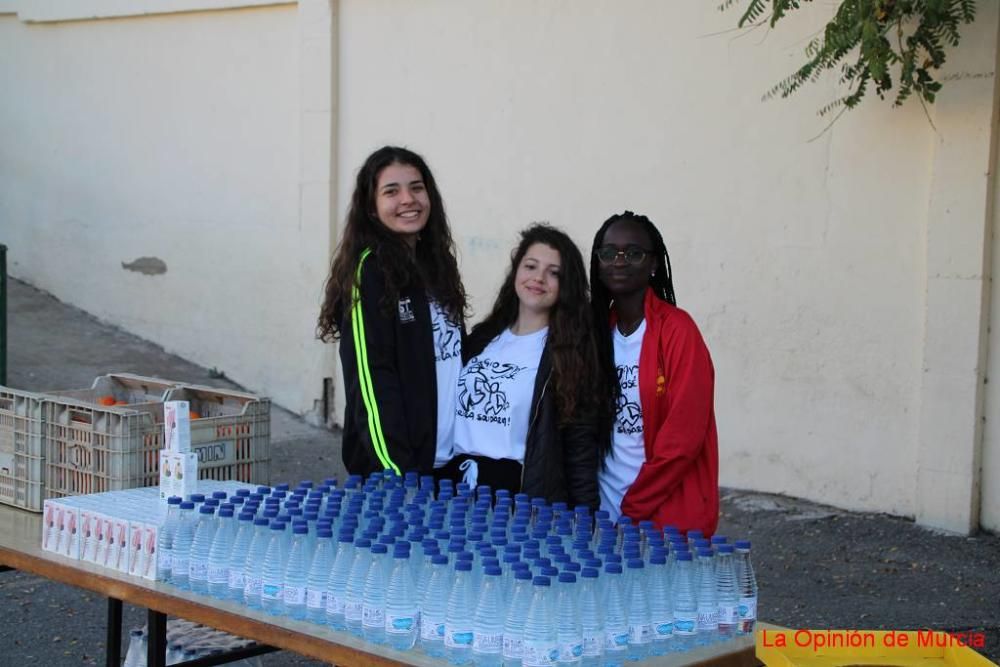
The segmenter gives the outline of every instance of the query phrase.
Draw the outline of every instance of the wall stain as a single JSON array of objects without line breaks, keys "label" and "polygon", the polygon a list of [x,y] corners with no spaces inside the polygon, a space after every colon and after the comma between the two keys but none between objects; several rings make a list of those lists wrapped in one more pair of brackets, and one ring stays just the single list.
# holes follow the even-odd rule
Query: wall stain
[{"label": "wall stain", "polygon": [[148,276],[165,274],[167,271],[167,264],[162,260],[155,257],[141,257],[129,263],[122,262],[122,268],[126,270],[137,272]]}]

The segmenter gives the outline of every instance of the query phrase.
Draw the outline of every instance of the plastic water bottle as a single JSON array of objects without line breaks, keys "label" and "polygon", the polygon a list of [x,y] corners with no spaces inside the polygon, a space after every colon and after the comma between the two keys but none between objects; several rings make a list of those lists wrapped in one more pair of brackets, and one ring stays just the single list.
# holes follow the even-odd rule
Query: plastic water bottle
[{"label": "plastic water bottle", "polygon": [[665,551],[663,547],[653,547],[650,558],[646,581],[648,586],[652,632],[652,642],[650,646],[650,653],[654,656],[661,656],[666,654],[670,651],[673,632],[673,625],[672,606],[667,576]]},{"label": "plastic water bottle", "polygon": [[134,629],[130,631],[129,642],[124,662],[122,667],[139,667],[140,664],[144,665],[146,658],[146,637],[145,632],[141,629]]},{"label": "plastic water bottle", "polygon": [[581,575],[578,601],[583,645],[583,653],[581,657],[581,667],[601,667],[603,659],[605,638],[604,631],[603,606],[598,590],[598,571],[594,567],[582,568]]},{"label": "plastic water bottle", "polygon": [[420,644],[425,653],[433,657],[443,657],[445,653],[444,648],[445,625],[451,578],[448,556],[444,554],[438,554],[431,557],[431,572],[420,602]]},{"label": "plastic water bottle", "polygon": [[627,655],[629,660],[637,661],[645,659],[649,654],[652,639],[651,616],[648,594],[644,572],[644,562],[640,559],[633,559],[628,561],[628,568],[631,580],[629,584],[627,597],[628,629],[629,634]]},{"label": "plastic water bottle", "polygon": [[503,633],[503,664],[507,667],[520,667],[522,663],[523,649],[523,635],[524,623],[530,606],[533,593],[532,577],[530,569],[525,563],[523,568],[515,569],[513,574],[514,582],[506,614]]},{"label": "plastic water bottle", "polygon": [[739,599],[739,616],[738,635],[752,635],[754,631],[757,612],[758,588],[750,556],[751,546],[751,541],[740,540],[735,542],[735,547],[737,555],[737,580]]},{"label": "plastic water bottle", "polygon": [[209,554],[217,525],[214,516],[215,508],[206,503],[200,507],[189,558],[189,585],[192,592],[208,594],[208,564]]},{"label": "plastic water bottle", "polygon": [[354,544],[355,552],[347,582],[346,590],[344,615],[347,630],[358,637],[363,637],[362,618],[364,598],[364,587],[371,559],[370,557],[371,539],[363,537],[356,540]]},{"label": "plastic water bottle", "polygon": [[502,584],[502,572],[499,566],[490,565],[485,568],[482,587],[473,620],[473,640],[472,655],[477,667],[500,667],[502,660],[504,608]]},{"label": "plastic water bottle", "polygon": [[226,599],[228,591],[230,559],[234,544],[238,522],[233,517],[234,511],[231,506],[226,506],[219,510],[218,525],[209,552],[207,577],[209,594],[218,599]]},{"label": "plastic water bottle", "polygon": [[292,544],[284,571],[282,595],[283,603],[283,612],[290,617],[297,620],[303,620],[306,616],[306,590],[308,575],[308,551],[309,547],[308,534],[308,526],[304,524],[296,524],[293,529],[293,537]]},{"label": "plastic water bottle", "polygon": [[533,579],[532,596],[527,615],[524,622],[522,650],[522,666],[527,667],[540,667],[554,665],[559,655],[556,628],[553,622],[553,606],[550,600],[550,578],[546,576],[538,576]]},{"label": "plastic water bottle", "polygon": [[334,550],[334,544],[332,540],[332,532],[330,528],[317,528],[316,546],[307,579],[306,590],[306,618],[313,623],[326,624],[326,601],[327,585],[333,564]]},{"label": "plastic water bottle", "polygon": [[348,580],[355,555],[353,544],[353,529],[341,529],[338,539],[339,547],[327,580],[326,589],[326,624],[338,630],[346,630],[345,616],[346,592]]},{"label": "plastic water bottle", "polygon": [[674,571],[672,576],[673,612],[674,622],[673,633],[674,650],[679,651],[687,651],[694,647],[696,641],[698,629],[698,601],[694,566],[691,553],[687,551],[676,551],[675,556]]},{"label": "plastic water bottle", "polygon": [[371,558],[363,590],[362,621],[362,634],[365,639],[375,644],[385,644],[385,620],[386,584],[384,560],[386,559],[387,546],[381,543],[371,545]]},{"label": "plastic water bottle", "polygon": [[416,588],[409,563],[410,557],[409,550],[402,544],[396,544],[393,553],[393,567],[390,574],[385,595],[385,637],[389,646],[398,650],[408,650],[413,648],[415,644],[419,625],[419,608]]},{"label": "plastic water bottle", "polygon": [[247,606],[253,609],[261,609],[261,589],[263,562],[270,538],[270,521],[265,517],[261,516],[254,520],[255,530],[250,547],[246,555],[246,560],[244,568],[244,601]]},{"label": "plastic water bottle", "polygon": [[556,617],[558,652],[557,665],[563,666],[580,665],[583,653],[583,634],[579,610],[578,593],[575,573],[564,571],[558,575],[558,584],[556,588]]},{"label": "plastic water bottle", "polygon": [[164,523],[160,527],[157,534],[157,579],[161,581],[170,581],[172,547],[179,520],[181,499],[177,496],[172,496],[167,499],[167,511]]},{"label": "plastic water bottle", "polygon": [[473,640],[473,629],[474,595],[471,583],[471,574],[472,564],[470,559],[458,559],[454,566],[453,581],[449,595],[445,621],[445,656],[451,664],[462,665],[470,662]]},{"label": "plastic water bottle", "polygon": [[226,599],[234,601],[243,602],[245,582],[245,572],[246,556],[253,538],[255,529],[254,522],[254,515],[252,511],[242,511],[238,517],[236,534],[232,548],[229,555],[229,564]]},{"label": "plastic water bottle", "polygon": [[629,631],[623,587],[621,565],[617,563],[608,563],[605,567],[605,575],[603,579],[604,597],[604,619],[605,639],[604,650],[606,667],[622,667],[628,649]]},{"label": "plastic water bottle", "polygon": [[261,606],[266,613],[273,615],[280,615],[284,612],[283,599],[283,583],[284,577],[283,558],[285,527],[285,523],[275,519],[269,526],[270,535],[261,570]]},{"label": "plastic water bottle", "polygon": [[189,567],[190,551],[194,536],[194,503],[190,501],[183,501],[180,505],[177,527],[172,546],[170,582],[180,589],[189,589]]},{"label": "plastic water bottle", "polygon": [[735,636],[739,618],[739,598],[737,593],[736,572],[736,564],[734,558],[734,546],[729,544],[717,543],[717,553],[715,559],[716,587],[718,610],[718,637],[720,641],[727,641]]},{"label": "plastic water bottle", "polygon": [[710,548],[699,548],[697,552],[696,569],[697,576],[698,616],[698,631],[697,644],[706,645],[712,643],[718,639],[718,604],[717,600],[714,561],[714,555]]}]

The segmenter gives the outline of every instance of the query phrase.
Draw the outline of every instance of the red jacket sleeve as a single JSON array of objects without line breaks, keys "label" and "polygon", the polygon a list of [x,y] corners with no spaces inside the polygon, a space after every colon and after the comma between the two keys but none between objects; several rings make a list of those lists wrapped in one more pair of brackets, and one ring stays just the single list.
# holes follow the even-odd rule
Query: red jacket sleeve
[{"label": "red jacket sleeve", "polygon": [[636,520],[652,518],[657,509],[674,494],[704,448],[713,412],[714,392],[714,370],[708,350],[693,320],[684,311],[676,311],[667,325],[671,330],[662,343],[661,356],[666,384],[666,407],[661,409],[665,416],[650,424],[646,414],[659,412],[643,406],[645,427],[656,429],[651,452],[647,446],[646,460],[622,502],[622,513]]}]

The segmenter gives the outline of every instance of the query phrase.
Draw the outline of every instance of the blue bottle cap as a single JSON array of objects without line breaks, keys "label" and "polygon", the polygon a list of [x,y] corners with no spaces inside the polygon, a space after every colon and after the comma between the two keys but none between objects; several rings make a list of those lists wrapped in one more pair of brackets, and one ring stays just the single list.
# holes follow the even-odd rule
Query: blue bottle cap
[{"label": "blue bottle cap", "polygon": [[517,580],[532,580],[532,574],[530,568],[514,569],[514,578]]},{"label": "blue bottle cap", "polygon": [[277,484],[274,488],[279,491],[287,491],[290,489],[290,485],[287,483],[279,483],[281,484]]},{"label": "blue bottle cap", "polygon": [[381,543],[378,543],[371,545],[371,554],[386,554],[388,550],[386,545]]},{"label": "blue bottle cap", "polygon": [[576,576],[574,573],[565,571],[558,574],[558,579],[560,583],[567,583],[571,584],[576,583]]},{"label": "blue bottle cap", "polygon": [[474,557],[472,553],[468,551],[460,551],[456,557],[457,561],[467,561],[471,563]]},{"label": "blue bottle cap", "polygon": [[432,565],[444,565],[448,564],[449,560],[447,555],[443,554],[437,554],[432,556],[431,561]]},{"label": "blue bottle cap", "polygon": [[189,495],[189,499],[193,502],[200,503],[204,502],[205,498],[204,494],[198,493],[193,493]]},{"label": "blue bottle cap", "polygon": [[598,570],[592,567],[582,568],[581,577],[590,579],[598,577]]},{"label": "blue bottle cap", "polygon": [[562,566],[562,571],[567,572],[580,572],[582,568],[581,567],[580,563],[573,561],[567,561]]},{"label": "blue bottle cap", "polygon": [[704,536],[703,531],[696,529],[688,530],[687,537],[689,540],[702,539]]},{"label": "blue bottle cap", "polygon": [[503,555],[503,562],[508,564],[520,562],[520,558],[519,554],[515,553],[508,552]]},{"label": "blue bottle cap", "polygon": [[219,512],[219,518],[230,518],[234,516],[234,511],[232,507],[227,508],[223,507]]},{"label": "blue bottle cap", "polygon": [[182,497],[176,496],[170,496],[167,500],[168,505],[180,505],[183,501]]},{"label": "blue bottle cap", "polygon": [[630,559],[628,562],[628,569],[644,569],[644,564],[643,560],[635,558],[637,559]]},{"label": "blue bottle cap", "polygon": [[666,556],[662,553],[655,553],[650,556],[650,563],[654,565],[664,565],[666,562]]},{"label": "blue bottle cap", "polygon": [[283,531],[285,528],[285,523],[277,520],[271,521],[269,526],[271,530],[278,531]]},{"label": "blue bottle cap", "polygon": [[609,574],[621,574],[622,570],[621,565],[617,563],[609,563],[605,565],[605,572]]},{"label": "blue bottle cap", "polygon": [[338,535],[338,543],[346,544],[347,543],[353,543],[354,540],[353,531],[341,531]]},{"label": "blue bottle cap", "polygon": [[488,576],[501,576],[502,572],[499,566],[487,565],[484,569],[484,574]]},{"label": "blue bottle cap", "polygon": [[719,554],[732,554],[735,548],[734,545],[728,544],[719,544],[717,548]]},{"label": "blue bottle cap", "polygon": [[499,568],[499,560],[494,557],[489,558],[484,558],[482,562],[483,567],[495,566]]},{"label": "blue bottle cap", "polygon": [[238,521],[253,521],[255,518],[255,513],[248,511],[243,511],[238,516]]},{"label": "blue bottle cap", "polygon": [[371,548],[371,539],[366,537],[360,537],[355,542],[355,548]]},{"label": "blue bottle cap", "polygon": [[472,563],[471,560],[465,560],[459,559],[455,564],[455,571],[471,571],[472,567]]},{"label": "blue bottle cap", "polygon": [[737,540],[735,543],[735,548],[742,550],[751,550],[751,542],[748,540]]},{"label": "blue bottle cap", "polygon": [[308,524],[294,524],[293,527],[293,534],[297,535],[304,534],[308,534]]},{"label": "blue bottle cap", "polygon": [[329,528],[317,528],[317,538],[332,538],[332,530]]},{"label": "blue bottle cap", "polygon": [[268,518],[264,517],[258,517],[254,519],[254,526],[269,526],[270,522]]},{"label": "blue bottle cap", "polygon": [[226,492],[219,490],[220,491],[215,491],[211,493],[212,498],[219,500],[224,500],[229,496]]},{"label": "blue bottle cap", "polygon": [[557,577],[559,573],[558,569],[554,567],[550,566],[540,568],[540,575],[548,577]]},{"label": "blue bottle cap", "polygon": [[602,563],[601,559],[595,558],[587,559],[584,562],[585,567],[590,568],[594,568],[599,569],[602,567]]},{"label": "blue bottle cap", "polygon": [[715,555],[711,548],[697,548],[697,556],[705,558],[711,558]]},{"label": "blue bottle cap", "polygon": [[677,561],[692,561],[692,554],[687,551],[678,551],[674,554]]},{"label": "blue bottle cap", "polygon": [[213,506],[207,504],[203,504],[199,509],[199,513],[205,515],[210,515],[214,514],[215,510]]},{"label": "blue bottle cap", "polygon": [[537,576],[533,578],[532,582],[534,586],[542,586],[546,587],[550,586],[550,580],[548,576],[541,575],[543,576]]}]

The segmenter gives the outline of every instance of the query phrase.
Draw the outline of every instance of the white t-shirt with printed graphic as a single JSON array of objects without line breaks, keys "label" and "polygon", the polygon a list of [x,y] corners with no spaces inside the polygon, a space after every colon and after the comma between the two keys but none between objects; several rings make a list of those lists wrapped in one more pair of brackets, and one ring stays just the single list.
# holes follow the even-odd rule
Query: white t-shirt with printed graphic
[{"label": "white t-shirt with printed graphic", "polygon": [[621,514],[621,501],[636,478],[645,458],[642,412],[639,394],[638,371],[642,340],[647,326],[644,319],[637,329],[626,337],[615,327],[613,331],[614,357],[620,389],[613,435],[613,456],[606,457],[606,468],[599,473],[599,483],[601,499],[601,509],[608,511],[612,521],[617,522]]},{"label": "white t-shirt with printed graphic", "polygon": [[446,312],[436,301],[429,299],[434,341],[437,390],[437,423],[435,468],[443,466],[452,458],[453,452],[455,414],[454,407],[458,376],[462,368],[461,357],[461,331],[459,326],[450,320]]},{"label": "white t-shirt with printed graphic", "polygon": [[458,380],[455,413],[455,454],[473,454],[498,459],[510,459],[523,463],[535,381],[548,331],[547,327],[531,334],[517,336],[508,329],[491,341],[481,353],[469,361],[462,370]]}]

